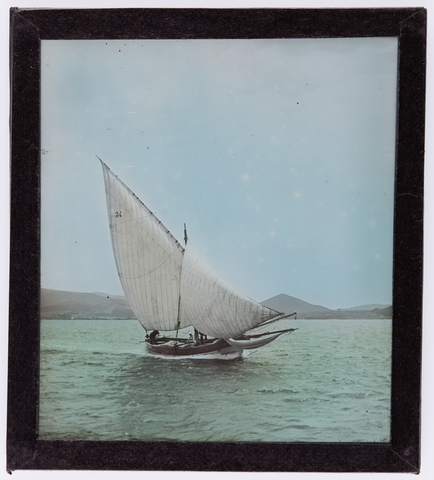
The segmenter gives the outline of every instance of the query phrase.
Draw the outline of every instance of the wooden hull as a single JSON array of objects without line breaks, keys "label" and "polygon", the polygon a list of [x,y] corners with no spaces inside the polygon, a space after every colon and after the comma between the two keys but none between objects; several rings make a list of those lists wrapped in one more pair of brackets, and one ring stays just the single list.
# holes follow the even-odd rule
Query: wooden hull
[{"label": "wooden hull", "polygon": [[158,355],[171,356],[187,356],[202,355],[217,354],[221,355],[236,354],[241,354],[244,349],[231,345],[222,339],[209,340],[199,345],[195,345],[179,339],[176,343],[175,339],[163,338],[155,341],[147,341],[147,350]]}]

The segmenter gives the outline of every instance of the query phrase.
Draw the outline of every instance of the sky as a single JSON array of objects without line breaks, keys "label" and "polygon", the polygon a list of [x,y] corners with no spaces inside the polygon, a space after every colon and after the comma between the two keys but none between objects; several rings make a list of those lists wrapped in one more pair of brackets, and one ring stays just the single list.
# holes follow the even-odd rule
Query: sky
[{"label": "sky", "polygon": [[97,155],[121,178],[157,216],[180,242],[183,237],[183,227],[186,222],[190,243],[218,274],[258,302],[282,293],[331,308],[346,308],[371,303],[392,304],[393,224],[397,59],[396,38],[357,38],[346,39],[68,41],[42,40],[41,225],[41,287],[62,290],[122,294],[110,241],[103,178]]}]

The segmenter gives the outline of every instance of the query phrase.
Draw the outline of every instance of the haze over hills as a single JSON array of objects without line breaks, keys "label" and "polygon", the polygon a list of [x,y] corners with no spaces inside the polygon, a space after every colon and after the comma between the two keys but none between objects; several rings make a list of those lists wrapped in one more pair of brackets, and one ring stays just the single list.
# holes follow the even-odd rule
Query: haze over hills
[{"label": "haze over hills", "polygon": [[[125,297],[117,295],[110,295],[103,293],[87,293],[60,291],[41,288],[40,309],[42,319],[134,319],[135,317]],[[276,310],[287,313],[297,312],[297,318],[312,319],[343,318],[392,318],[392,306],[370,305],[355,307],[347,309],[332,310],[322,306],[312,304],[288,295],[281,294],[261,302],[262,304]]]},{"label": "haze over hills", "polygon": [[350,311],[359,310],[366,310],[383,309],[389,307],[389,305],[379,304],[372,304],[368,305],[364,305],[345,309]]},{"label": "haze over hills", "polygon": [[41,288],[40,305],[41,318],[46,319],[134,319],[135,317],[127,301],[124,296],[113,295],[109,295],[102,293],[85,293],[60,291]]},{"label": "haze over hills", "polygon": [[392,306],[378,305],[370,305],[354,307],[350,309],[342,309],[334,310],[321,306],[311,304],[285,294],[280,294],[262,302],[262,304],[270,308],[286,313],[290,313],[297,312],[297,318],[312,319],[324,319],[331,318],[335,319],[378,318],[392,318]]}]

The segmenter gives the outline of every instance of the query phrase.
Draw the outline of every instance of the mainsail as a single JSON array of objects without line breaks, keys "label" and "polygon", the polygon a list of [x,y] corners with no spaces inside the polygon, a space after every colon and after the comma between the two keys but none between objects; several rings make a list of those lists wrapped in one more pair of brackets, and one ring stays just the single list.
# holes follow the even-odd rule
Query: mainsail
[{"label": "mainsail", "polygon": [[192,326],[207,335],[225,339],[234,338],[266,321],[283,314],[266,307],[239,292],[213,272],[200,258],[191,246],[182,247],[169,231],[130,189],[101,161],[103,168],[112,245],[119,275],[123,289],[133,311],[140,322],[146,329],[171,330]]},{"label": "mainsail", "polygon": [[179,311],[180,282],[184,249],[157,218],[123,182],[122,183],[101,160],[103,168],[109,221],[113,250],[119,276],[124,292],[131,307],[138,320],[146,329],[173,330],[191,325],[184,316],[184,321],[180,318]]}]

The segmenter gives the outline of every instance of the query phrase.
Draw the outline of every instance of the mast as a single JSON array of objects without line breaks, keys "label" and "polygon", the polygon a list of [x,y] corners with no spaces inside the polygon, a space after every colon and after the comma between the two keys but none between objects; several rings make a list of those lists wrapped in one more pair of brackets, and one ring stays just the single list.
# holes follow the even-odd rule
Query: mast
[{"label": "mast", "polygon": [[[176,341],[175,346],[176,346],[178,338],[178,331],[180,326],[181,320],[181,290],[182,274],[180,277],[180,289],[178,305],[178,320],[176,330]],[[187,244],[187,240],[188,240],[186,228],[186,224],[184,222],[184,235],[185,247]],[[183,255],[184,257],[184,253],[183,251]]]}]

